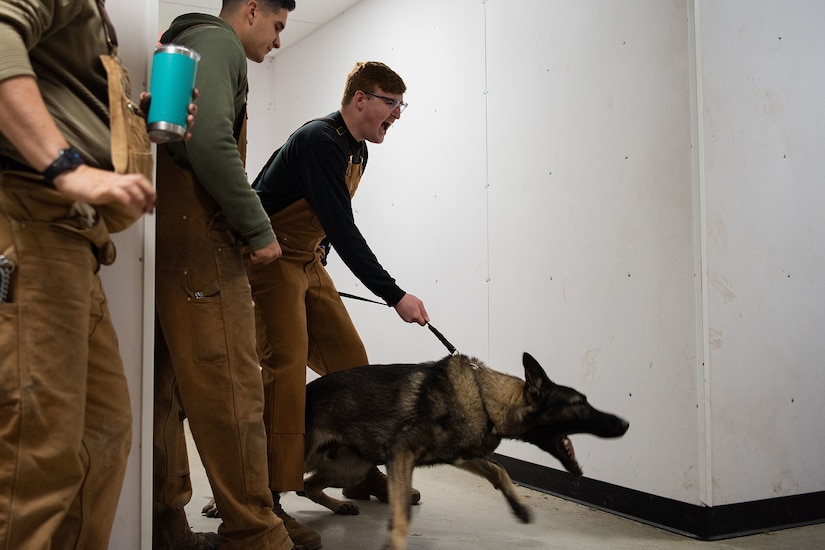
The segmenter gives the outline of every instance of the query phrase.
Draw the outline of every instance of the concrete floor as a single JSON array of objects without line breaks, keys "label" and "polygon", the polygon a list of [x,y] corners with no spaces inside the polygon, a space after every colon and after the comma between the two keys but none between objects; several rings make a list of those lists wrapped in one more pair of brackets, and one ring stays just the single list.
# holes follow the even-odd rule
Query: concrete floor
[{"label": "concrete floor", "polygon": [[[483,479],[450,466],[416,469],[413,485],[422,492],[421,504],[412,507],[412,521],[408,546],[409,550],[557,549],[596,550],[689,550],[693,549],[710,550],[736,549],[749,550],[775,549],[790,550],[825,550],[825,524],[821,524],[714,542],[699,541],[525,488],[520,490],[533,511],[533,522],[525,525],[516,520],[502,496]],[[284,509],[299,521],[318,531],[322,537],[325,550],[379,550],[385,537],[389,507],[377,501],[358,502],[361,512],[359,516],[340,516],[294,493],[288,493],[281,498]],[[216,531],[221,520],[202,517],[201,508],[211,499],[211,490],[191,439],[189,444],[194,496],[186,509],[194,531]],[[330,493],[340,499],[340,490],[330,489]]]}]

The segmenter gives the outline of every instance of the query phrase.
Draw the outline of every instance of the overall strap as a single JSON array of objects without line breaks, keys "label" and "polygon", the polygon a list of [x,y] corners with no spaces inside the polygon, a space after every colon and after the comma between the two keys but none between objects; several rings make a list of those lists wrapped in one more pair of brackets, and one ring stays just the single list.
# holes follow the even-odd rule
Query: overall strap
[{"label": "overall strap", "polygon": [[110,54],[114,54],[117,48],[118,44],[116,33],[113,25],[104,5],[104,0],[98,0],[96,2],[101,18],[103,25],[104,33],[106,37],[109,48]]},{"label": "overall strap", "polygon": [[[346,136],[347,134],[347,128],[342,124],[335,128],[335,132],[345,149],[345,150],[349,152],[350,158],[350,162],[353,164],[361,164],[363,159],[361,156],[356,159],[350,146],[350,143]],[[331,125],[336,126],[336,120],[330,117],[320,117],[312,120],[314,121],[321,121],[329,123]]]},{"label": "overall strap", "polygon": [[[335,128],[335,132],[345,149],[350,155],[350,161],[354,164],[359,164],[363,161],[361,157],[357,158],[358,162],[354,162],[352,150],[351,150],[349,141],[346,137],[347,131],[346,127],[342,124]],[[277,156],[281,149],[281,146],[272,153],[272,154],[260,170],[252,185],[254,188],[262,176],[267,170]],[[336,125],[336,121],[330,117],[320,117],[308,121],[301,125],[300,129],[312,122],[321,121],[328,123],[334,126]]]}]

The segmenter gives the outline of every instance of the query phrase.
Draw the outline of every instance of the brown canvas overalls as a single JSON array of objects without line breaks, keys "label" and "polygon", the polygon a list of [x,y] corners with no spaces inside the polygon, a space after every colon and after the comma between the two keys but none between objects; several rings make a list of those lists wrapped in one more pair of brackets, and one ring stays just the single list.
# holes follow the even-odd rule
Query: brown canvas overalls
[{"label": "brown canvas overalls", "polygon": [[[281,259],[266,265],[248,265],[255,303],[259,354],[264,381],[265,401],[265,420],[268,437],[270,488],[275,491],[303,490],[306,366],[321,375],[367,364],[367,355],[360,337],[327,271],[321,262],[321,250],[319,246],[326,234],[308,201],[302,199],[270,217],[283,252]],[[355,194],[363,171],[362,164],[353,164],[350,158],[346,180],[351,198]]]},{"label": "brown canvas overalls", "polygon": [[293,546],[281,521],[271,510],[273,504],[268,485],[263,390],[255,343],[255,326],[253,304],[242,255],[243,246],[218,206],[194,175],[177,166],[163,147],[158,147],[158,192],[156,270],[156,295],[157,321],[155,359],[154,500],[155,531],[188,528],[184,508],[192,494],[182,421],[186,417],[224,522],[219,527],[223,548],[289,550]]},{"label": "brown canvas overalls", "polygon": [[[126,379],[98,268],[114,262],[115,250],[109,234],[131,225],[141,214],[140,210],[114,205],[93,208],[73,202],[46,185],[41,175],[20,165],[16,171],[0,167],[0,253],[15,262],[8,299],[0,305],[0,547],[18,549],[107,549],[124,476],[131,440],[131,410]],[[109,83],[112,156],[117,173],[142,173],[151,179],[152,157],[144,120],[133,110],[127,96],[128,74],[113,56],[102,56]]]}]

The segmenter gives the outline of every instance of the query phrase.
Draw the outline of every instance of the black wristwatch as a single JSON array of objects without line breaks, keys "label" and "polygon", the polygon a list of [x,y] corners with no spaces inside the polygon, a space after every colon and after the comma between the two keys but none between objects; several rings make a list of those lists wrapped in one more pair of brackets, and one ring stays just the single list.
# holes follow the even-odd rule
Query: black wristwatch
[{"label": "black wristwatch", "polygon": [[84,164],[84,160],[78,151],[72,147],[60,150],[58,157],[44,170],[42,174],[48,185],[54,187],[54,179],[65,172],[73,170],[79,166]]}]

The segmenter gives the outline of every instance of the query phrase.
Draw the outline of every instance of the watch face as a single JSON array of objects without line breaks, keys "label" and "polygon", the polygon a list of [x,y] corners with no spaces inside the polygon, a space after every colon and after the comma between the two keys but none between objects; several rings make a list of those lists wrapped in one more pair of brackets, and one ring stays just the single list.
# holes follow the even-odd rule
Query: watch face
[{"label": "watch face", "polygon": [[68,167],[76,167],[83,163],[83,160],[81,156],[78,151],[73,148],[61,150],[59,158],[62,162],[62,164]]},{"label": "watch face", "polygon": [[49,184],[53,184],[53,180],[61,174],[84,164],[84,160],[77,150],[72,147],[61,150],[57,158],[44,170],[43,175],[46,180]]}]

